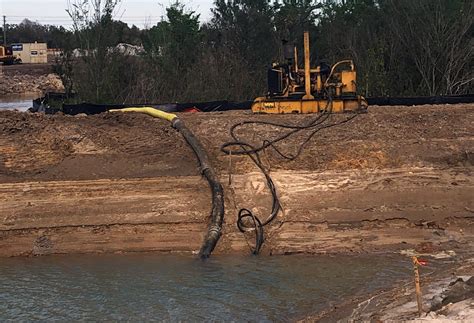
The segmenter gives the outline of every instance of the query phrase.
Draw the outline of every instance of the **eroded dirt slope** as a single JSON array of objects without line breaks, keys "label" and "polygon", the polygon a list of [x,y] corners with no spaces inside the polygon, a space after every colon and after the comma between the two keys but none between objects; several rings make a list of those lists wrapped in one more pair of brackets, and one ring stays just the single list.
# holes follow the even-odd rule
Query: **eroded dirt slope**
[{"label": "eroded dirt slope", "polygon": [[[149,177],[168,175],[197,175],[195,158],[181,136],[164,121],[138,114],[119,114],[107,113],[89,117],[51,116],[4,111],[0,113],[0,180],[7,181],[65,179],[83,179]],[[372,107],[368,113],[358,116],[344,125],[322,130],[307,145],[300,157],[290,162],[282,159],[270,148],[265,155],[267,162],[271,162],[272,169],[311,171],[358,169],[377,169],[408,166],[424,166],[439,167],[472,166],[474,162],[473,146],[474,105],[447,105],[443,106],[399,107]],[[246,120],[256,120],[300,124],[315,116],[257,116],[247,112],[184,113],[180,116],[199,138],[207,149],[217,169],[223,171],[228,167],[227,157],[220,152],[220,146],[231,139],[227,131],[231,125]],[[254,143],[260,143],[281,133],[272,128],[251,125],[241,130],[242,138]],[[243,173],[255,169],[247,157],[234,156],[234,172]],[[304,134],[292,137],[277,146],[285,152],[294,153]],[[328,122],[335,122],[345,119],[347,115],[335,115]]]},{"label": "eroded dirt slope", "polygon": [[[93,116],[49,116],[6,111],[0,114],[0,256],[84,252],[137,251],[195,251],[199,249],[207,224],[210,205],[210,194],[206,181],[200,178],[195,157],[180,135],[167,122],[138,114],[109,113]],[[268,229],[264,253],[318,252],[366,252],[410,248],[428,251],[446,248],[472,249],[474,216],[472,171],[474,159],[474,104],[412,107],[375,107],[343,125],[323,130],[310,141],[300,157],[293,161],[285,161],[270,149],[263,156],[264,163],[269,165],[285,210]],[[241,112],[183,114],[179,115],[201,140],[222,178],[226,199],[224,234],[216,252],[246,252],[253,241],[251,235],[243,236],[235,227],[236,212],[242,207],[252,208],[262,219],[266,216],[270,200],[263,178],[246,156],[233,156],[231,169],[228,157],[220,152],[220,146],[230,139],[228,131],[231,125],[246,120],[301,123],[316,116],[259,116]],[[250,125],[238,134],[256,144],[279,133],[274,128]],[[279,144],[279,149],[293,153],[303,137],[296,137]],[[343,121],[348,115],[338,115],[328,122]],[[233,178],[229,186],[229,171]]]}]

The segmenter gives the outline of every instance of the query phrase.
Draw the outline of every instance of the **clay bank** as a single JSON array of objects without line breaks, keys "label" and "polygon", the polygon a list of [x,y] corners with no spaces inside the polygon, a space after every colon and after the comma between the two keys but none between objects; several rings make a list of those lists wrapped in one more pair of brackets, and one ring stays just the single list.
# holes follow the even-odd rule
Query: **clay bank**
[{"label": "clay bank", "polygon": [[[2,110],[0,119],[0,257],[58,254],[149,251],[194,253],[198,251],[206,233],[211,205],[209,186],[199,173],[195,156],[182,137],[167,122],[144,115],[106,113],[93,116],[74,116],[33,114]],[[266,229],[262,254],[316,253],[364,253],[413,249],[430,252],[445,250],[473,250],[474,188],[472,177],[474,154],[474,104],[408,107],[375,107],[342,126],[323,130],[309,142],[301,155],[293,161],[283,160],[270,148],[261,156],[276,185],[283,211]],[[270,212],[271,202],[265,179],[247,156],[227,156],[220,151],[221,144],[230,140],[228,130],[234,123],[246,120],[260,120],[299,123],[309,116],[261,116],[242,111],[217,113],[185,113],[180,116],[205,147],[224,187],[225,207],[223,233],[214,254],[247,254],[256,241],[253,232],[243,234],[236,228],[237,213],[240,208],[247,208],[263,218]],[[273,128],[253,126],[241,135],[255,142],[276,135]],[[278,147],[292,153],[301,138],[289,138]]]}]

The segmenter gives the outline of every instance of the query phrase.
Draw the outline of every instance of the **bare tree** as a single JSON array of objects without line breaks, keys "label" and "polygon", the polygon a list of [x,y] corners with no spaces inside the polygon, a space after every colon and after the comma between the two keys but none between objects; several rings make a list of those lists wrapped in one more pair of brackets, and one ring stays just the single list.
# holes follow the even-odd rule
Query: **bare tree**
[{"label": "bare tree", "polygon": [[474,50],[472,40],[469,34],[474,20],[474,3],[470,1],[426,0],[391,0],[390,3],[393,14],[389,15],[392,33],[408,53],[421,77],[424,87],[430,95],[462,93],[474,80],[473,68]]},{"label": "bare tree", "polygon": [[[84,81],[77,82],[78,90],[84,94],[94,92],[95,101],[99,102],[103,100],[104,92],[107,90],[109,73],[105,72],[110,69],[111,58],[109,47],[114,46],[113,39],[114,35],[111,35],[110,28],[115,9],[121,0],[68,0],[68,7],[67,11],[73,22],[73,26],[77,42],[79,46],[77,50],[79,56],[82,64],[81,69],[77,69],[76,72],[81,74],[80,78]],[[90,94],[85,96],[91,97]]]}]

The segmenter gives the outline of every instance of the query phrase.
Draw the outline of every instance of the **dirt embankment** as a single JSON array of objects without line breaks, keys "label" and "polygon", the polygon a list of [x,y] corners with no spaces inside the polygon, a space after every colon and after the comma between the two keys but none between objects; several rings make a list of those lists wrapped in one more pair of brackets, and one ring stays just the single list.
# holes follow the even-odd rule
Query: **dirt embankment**
[{"label": "dirt embankment", "polygon": [[[89,117],[51,116],[4,111],[0,116],[0,256],[82,252],[148,251],[194,252],[199,249],[206,229],[210,207],[210,193],[206,182],[199,175],[194,155],[181,136],[167,122],[138,114],[108,113]],[[429,252],[449,248],[455,250],[472,250],[474,238],[474,185],[472,177],[474,158],[474,105],[409,107],[373,107],[342,126],[325,129],[310,141],[300,157],[293,161],[282,160],[271,148],[262,156],[265,164],[270,166],[284,210],[267,230],[263,253],[326,252],[367,252],[413,248]],[[262,220],[268,214],[270,201],[264,179],[246,156],[233,156],[230,164],[229,158],[220,152],[220,145],[230,140],[228,130],[232,124],[245,120],[258,120],[299,123],[315,116],[273,116],[253,115],[249,112],[180,114],[203,143],[224,184],[226,208],[224,231],[216,253],[247,252],[255,237],[241,234],[235,224],[237,211],[242,207],[251,208]],[[252,125],[238,134],[255,143],[277,135],[276,129]],[[295,137],[278,145],[285,152],[293,152],[304,137]],[[348,115],[338,115],[329,122],[345,119]]]},{"label": "dirt embankment", "polygon": [[[402,281],[392,288],[377,291],[367,295],[355,296],[325,310],[321,312],[307,317],[299,321],[300,323],[307,322],[417,322],[472,322],[474,318],[474,259],[472,253],[457,255],[453,258],[439,253],[434,255],[438,259],[428,258],[428,267],[420,267],[421,283],[421,298],[422,312],[420,316],[416,299],[415,288],[413,280]],[[408,257],[407,262],[411,261]]]},{"label": "dirt embankment", "polygon": [[7,66],[0,65],[1,72],[0,83],[0,95],[14,95],[36,94],[41,95],[47,92],[60,92],[65,90],[59,76],[53,73],[53,69],[51,64],[20,64]]}]

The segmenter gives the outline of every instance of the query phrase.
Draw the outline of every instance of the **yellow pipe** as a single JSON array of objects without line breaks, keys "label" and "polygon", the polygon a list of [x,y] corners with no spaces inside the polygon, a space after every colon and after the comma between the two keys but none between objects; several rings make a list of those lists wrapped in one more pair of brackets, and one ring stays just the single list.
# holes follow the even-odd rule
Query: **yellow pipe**
[{"label": "yellow pipe", "polygon": [[294,49],[294,58],[295,70],[295,74],[299,73],[298,72],[298,57],[297,48],[295,44]]},{"label": "yellow pipe", "polygon": [[311,91],[310,66],[310,57],[309,32],[305,31],[304,34],[304,60],[305,66],[304,64],[305,76],[305,94],[303,97],[304,100],[310,100],[315,98],[311,95]]},{"label": "yellow pipe", "polygon": [[330,79],[333,76],[335,68],[342,64],[350,64],[351,70],[352,71],[354,71],[354,64],[352,60],[343,60],[338,62],[334,65],[332,67],[329,75],[325,82],[325,86],[326,88]]},{"label": "yellow pipe", "polygon": [[322,82],[320,70],[320,69],[319,65],[316,69],[317,77],[316,89],[318,93],[320,93],[322,89]]},{"label": "yellow pipe", "polygon": [[151,107],[127,107],[129,108],[117,109],[112,109],[108,111],[113,112],[136,112],[143,113],[147,114],[156,118],[159,118],[167,120],[171,122],[173,119],[177,118],[177,115],[170,113],[165,112]]}]

